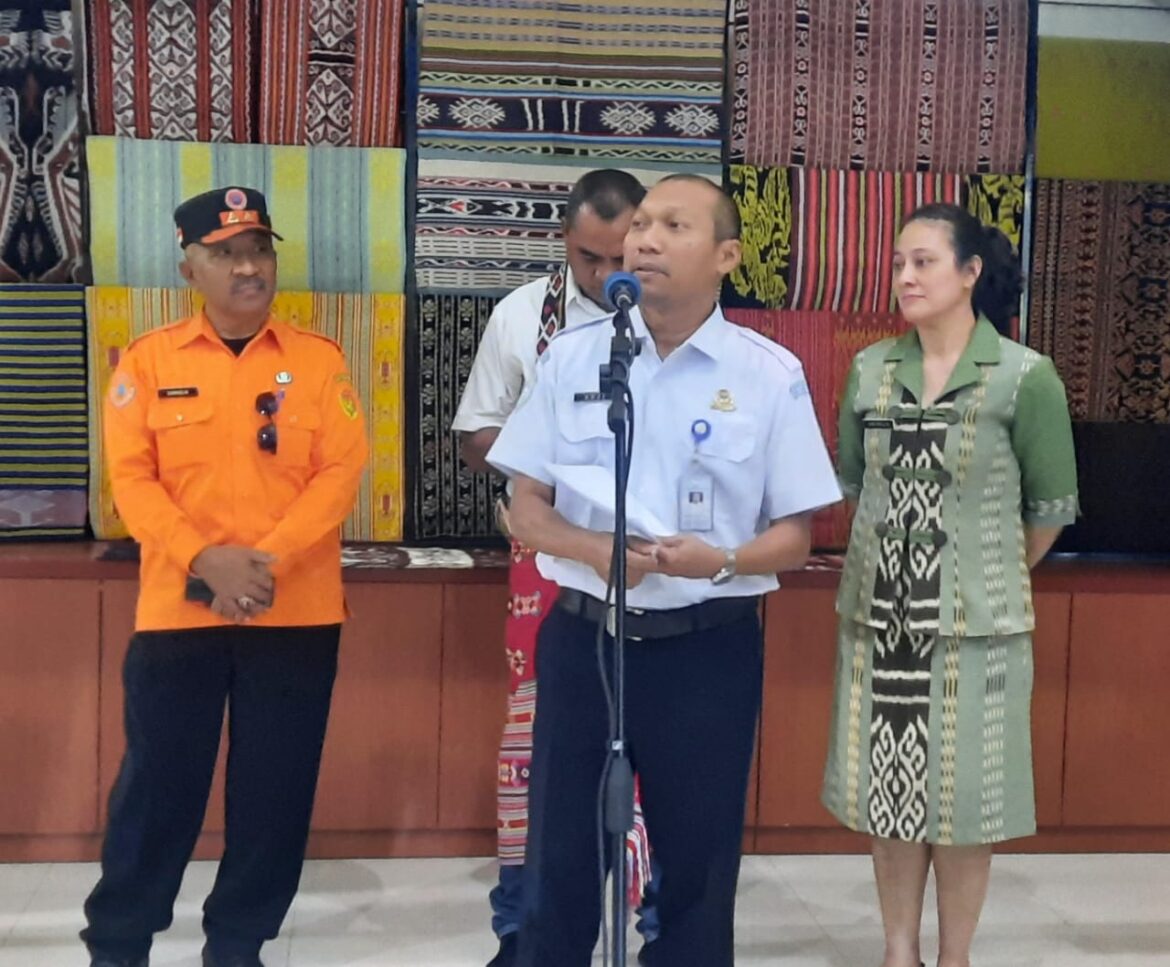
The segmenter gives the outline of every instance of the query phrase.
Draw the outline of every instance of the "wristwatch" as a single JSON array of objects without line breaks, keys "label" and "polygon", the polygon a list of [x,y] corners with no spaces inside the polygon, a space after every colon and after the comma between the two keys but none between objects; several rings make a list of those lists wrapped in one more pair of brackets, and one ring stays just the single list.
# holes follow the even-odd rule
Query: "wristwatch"
[{"label": "wristwatch", "polygon": [[717,586],[725,584],[731,580],[736,574],[737,563],[735,550],[723,549],[725,556],[725,563],[716,573],[711,579],[712,583]]}]

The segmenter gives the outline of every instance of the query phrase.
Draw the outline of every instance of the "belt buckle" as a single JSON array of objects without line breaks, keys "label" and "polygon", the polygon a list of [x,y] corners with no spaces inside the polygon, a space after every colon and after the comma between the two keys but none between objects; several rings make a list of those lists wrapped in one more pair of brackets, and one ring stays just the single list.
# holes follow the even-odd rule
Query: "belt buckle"
[{"label": "belt buckle", "polygon": [[[611,605],[607,607],[605,625],[606,631],[611,638],[616,638],[616,607]],[[641,615],[645,613],[643,609],[627,609],[627,615]],[[625,637],[627,641],[641,642],[644,639],[641,637],[627,634]]]}]

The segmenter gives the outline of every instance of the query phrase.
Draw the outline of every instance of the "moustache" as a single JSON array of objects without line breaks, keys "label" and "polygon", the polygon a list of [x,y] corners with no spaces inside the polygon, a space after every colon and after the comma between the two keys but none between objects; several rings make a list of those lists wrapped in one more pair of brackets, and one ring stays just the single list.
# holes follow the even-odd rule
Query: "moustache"
[{"label": "moustache", "polygon": [[255,292],[263,292],[267,290],[267,283],[261,279],[254,279],[250,280],[240,280],[233,283],[231,291],[233,295]]}]

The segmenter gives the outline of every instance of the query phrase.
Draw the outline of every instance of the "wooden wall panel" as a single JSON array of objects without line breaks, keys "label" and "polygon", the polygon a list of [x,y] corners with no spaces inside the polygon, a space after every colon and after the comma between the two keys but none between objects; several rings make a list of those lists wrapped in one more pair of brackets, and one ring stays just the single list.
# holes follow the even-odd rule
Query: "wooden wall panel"
[{"label": "wooden wall panel", "polygon": [[[441,589],[437,586],[364,584],[347,587],[353,618],[346,624],[313,824],[315,830],[433,829],[437,807],[438,681]],[[103,636],[101,741],[101,798],[102,820],[124,749],[121,669],[132,630],[137,587],[135,582],[106,582],[103,588]],[[203,831],[223,832],[224,772],[227,747],[225,730]]]},{"label": "wooden wall panel", "polygon": [[1078,594],[1074,596],[1070,655],[1063,821],[1075,827],[1109,827],[1170,826],[1170,595]]},{"label": "wooden wall panel", "polygon": [[313,822],[314,830],[422,830],[435,828],[438,816],[439,727],[442,590],[441,585],[395,584],[347,585],[346,592],[352,614],[343,631],[339,673],[334,695]]},{"label": "wooden wall panel", "polygon": [[760,786],[758,824],[760,828],[795,826],[822,828],[839,825],[819,802],[829,731],[836,647],[835,591],[813,589],[776,591],[766,600],[764,692],[759,761]]},{"label": "wooden wall panel", "polygon": [[1071,595],[1058,593],[1035,594],[1036,628],[1034,635],[1034,681],[1032,707],[1033,766],[1036,800],[1037,823],[1040,828],[1051,828],[1061,825],[1064,775],[1064,742],[1067,689]]},{"label": "wooden wall panel", "polygon": [[[352,581],[346,586],[355,615],[346,630],[312,839],[316,853],[414,855],[455,850],[489,852],[495,829],[496,755],[505,708],[507,675],[503,646],[507,591],[496,573],[425,579],[415,571],[406,581]],[[1015,845],[1024,850],[1165,849],[1170,823],[1170,594],[1136,585],[1140,593],[1095,586],[1088,592],[1053,585],[1038,593],[1032,730],[1040,836]],[[5,577],[0,586],[4,630],[0,659],[0,776],[21,794],[0,800],[0,859],[69,859],[95,856],[109,792],[123,753],[121,666],[133,624],[136,582],[120,577],[89,579],[80,574],[64,578]],[[776,593],[766,601],[764,703],[744,844],[763,851],[860,848],[819,804],[835,658],[833,587],[808,582]],[[222,754],[198,856],[214,855],[223,836]]]},{"label": "wooden wall panel", "polygon": [[439,826],[444,829],[497,829],[496,793],[498,748],[505,719],[509,675],[505,655],[505,625],[509,595],[507,586],[485,585],[447,585],[443,603],[444,633],[442,675],[442,703],[439,802]]},{"label": "wooden wall panel", "polygon": [[0,833],[74,834],[97,830],[98,746],[95,725],[98,715],[99,596],[97,580],[64,581],[11,579],[0,582],[0,613],[4,645],[0,650],[0,776],[6,793],[0,797]]}]

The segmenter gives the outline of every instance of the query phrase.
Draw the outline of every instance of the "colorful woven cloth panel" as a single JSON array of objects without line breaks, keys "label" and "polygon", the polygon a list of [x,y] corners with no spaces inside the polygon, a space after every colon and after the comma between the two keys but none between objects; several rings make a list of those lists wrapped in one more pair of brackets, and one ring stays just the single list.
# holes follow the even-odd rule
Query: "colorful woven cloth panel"
[{"label": "colorful woven cloth panel", "polygon": [[1053,358],[1065,384],[1071,412],[1075,420],[1170,423],[1170,185],[1128,182],[1084,182],[1040,180],[1036,183],[1036,229],[1027,342]]},{"label": "colorful woven cloth panel", "polygon": [[733,53],[729,160],[765,166],[801,166],[848,169],[1023,172],[1029,0],[968,0],[946,3],[899,0],[863,3],[852,0],[734,0],[731,49]]},{"label": "colorful woven cloth panel", "polygon": [[595,0],[588,4],[550,0],[434,0],[426,3],[421,28],[422,58],[417,115],[420,147],[466,152],[489,151],[686,163],[721,163],[725,0],[668,0],[664,4],[623,0]]},{"label": "colorful woven cloth panel", "polygon": [[[345,540],[392,541],[401,539],[403,514],[403,381],[404,303],[402,295],[352,295],[299,292],[279,292],[272,308],[273,315],[298,326],[323,333],[338,342],[345,353],[356,391],[363,404],[371,441],[370,460],[361,482],[355,509],[342,528]],[[133,289],[117,287],[88,288],[85,295],[89,319],[89,386],[92,399],[101,400],[122,352],[135,337],[198,311],[202,299],[190,289]],[[94,534],[102,540],[128,536],[113,504],[103,458],[101,406],[92,411],[90,429],[90,464],[93,481],[90,511]]]},{"label": "colorful woven cloth panel", "polygon": [[46,0],[42,3],[7,4],[0,0],[0,282],[68,283],[79,279],[83,260],[82,241],[80,150],[77,103],[73,74],[74,57],[72,17],[67,0]]},{"label": "colorful woven cloth panel", "polygon": [[984,224],[998,227],[1008,238],[1018,253],[1021,245],[1026,187],[1026,178],[1022,175],[988,174],[977,174],[964,177],[964,206]]},{"label": "colorful woven cloth panel", "polygon": [[416,410],[409,414],[408,471],[412,489],[405,534],[410,540],[498,537],[493,507],[503,488],[499,477],[469,472],[460,459],[457,436],[450,429],[484,330],[497,299],[476,294],[419,293],[417,307],[418,340],[410,375],[418,384],[408,386],[407,399]]},{"label": "colorful woven cloth panel", "polygon": [[1108,42],[1043,36],[1039,42],[1037,94],[1036,177],[1052,179],[1117,180],[1170,183],[1170,109],[1170,45],[1163,43]]},{"label": "colorful woven cloth panel", "polygon": [[793,169],[792,175],[793,247],[788,305],[795,309],[880,312],[894,311],[895,303],[892,289],[893,253],[903,217],[927,202],[961,202],[961,177],[953,175]]},{"label": "colorful woven cloth panel", "polygon": [[[802,362],[821,430],[832,453],[836,452],[838,407],[852,359],[858,351],[885,338],[905,332],[906,325],[898,315],[881,313],[851,314],[824,312],[729,309],[725,313],[730,320],[759,332],[793,352]],[[815,514],[813,525],[813,546],[820,550],[842,549],[848,543],[850,516],[844,502]]]},{"label": "colorful woven cloth panel", "polygon": [[790,271],[793,241],[791,174],[787,168],[763,168],[745,165],[732,165],[728,170],[727,185],[739,211],[742,225],[741,240],[742,256],[740,264],[725,280],[721,301],[725,308],[778,308],[787,304],[790,285]]},{"label": "colorful woven cloth panel", "polygon": [[85,11],[90,81],[90,129],[96,134],[166,140],[250,142],[253,134],[252,67],[256,48],[253,0],[92,0],[79,6]]},{"label": "colorful woven cloth panel", "polygon": [[234,184],[264,191],[275,228],[286,240],[279,244],[281,285],[292,291],[402,293],[404,280],[404,150],[179,143],[98,137],[87,139],[93,272],[95,284],[140,287],[182,287],[172,212],[181,201],[206,190]]},{"label": "colorful woven cloth panel", "polygon": [[[560,227],[572,183],[592,168],[553,164],[527,163],[506,156],[482,161],[422,157],[419,163],[414,257],[419,289],[503,294],[524,283],[548,274],[565,259]],[[649,187],[669,172],[655,169],[624,168]],[[688,166],[689,171],[719,180],[718,166]]]},{"label": "colorful woven cloth panel", "polygon": [[8,285],[0,287],[0,540],[82,536],[86,514],[87,462],[84,288],[77,286]]},{"label": "colorful woven cloth panel", "polygon": [[399,121],[404,0],[261,0],[261,51],[260,142],[274,144],[391,147],[400,143]]},{"label": "colorful woven cloth panel", "polygon": [[936,201],[960,203],[963,199],[964,178],[954,175],[731,166],[727,178],[743,222],[743,264],[724,283],[723,303],[727,306],[886,313],[893,310],[892,277],[893,248],[904,217],[920,205]]}]

